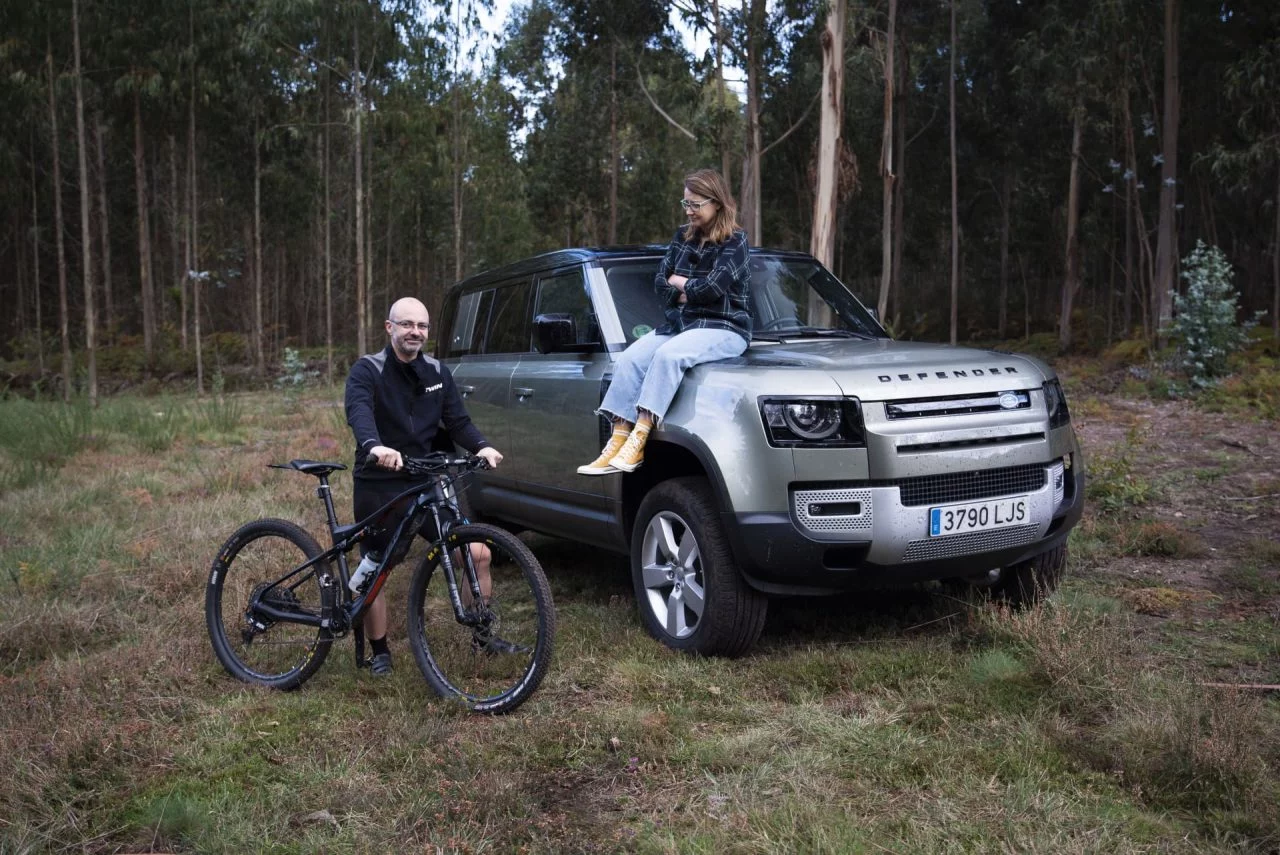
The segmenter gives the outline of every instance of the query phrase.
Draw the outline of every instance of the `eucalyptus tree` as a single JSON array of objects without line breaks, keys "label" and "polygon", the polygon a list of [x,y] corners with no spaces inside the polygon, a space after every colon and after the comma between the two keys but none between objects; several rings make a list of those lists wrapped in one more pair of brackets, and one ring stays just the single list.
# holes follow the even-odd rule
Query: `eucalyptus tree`
[{"label": "eucalyptus tree", "polygon": [[65,401],[70,401],[73,381],[70,342],[68,292],[68,276],[64,242],[64,228],[61,159],[60,151],[61,137],[59,132],[58,109],[56,90],[57,75],[55,75],[51,34],[47,42],[46,64],[48,75],[48,100],[50,127],[50,146],[53,160],[52,189],[54,200],[54,227],[59,288],[59,315],[63,396]]},{"label": "eucalyptus tree", "polygon": [[1178,257],[1177,237],[1175,228],[1178,178],[1178,134],[1180,110],[1179,75],[1179,51],[1180,29],[1179,0],[1164,0],[1164,25],[1163,29],[1164,51],[1163,77],[1162,153],[1158,239],[1154,284],[1157,301],[1157,329],[1161,345],[1167,341],[1173,313],[1173,296],[1176,284],[1176,265]]},{"label": "eucalyptus tree", "polygon": [[1065,210],[1065,233],[1058,327],[1060,349],[1066,350],[1072,344],[1072,318],[1074,302],[1081,288],[1081,261],[1080,220],[1082,165],[1086,132],[1089,126],[1091,105],[1096,104],[1098,87],[1107,85],[1106,47],[1103,10],[1106,4],[1127,2],[1123,0],[1046,0],[1037,10],[1031,29],[1020,35],[1017,55],[1025,77],[1044,85],[1044,95],[1070,122],[1069,171]]},{"label": "eucalyptus tree", "polygon": [[[1224,192],[1219,197],[1240,203],[1227,205],[1227,211],[1244,211],[1246,220],[1255,220],[1253,212],[1270,206],[1271,222],[1270,257],[1271,300],[1269,312],[1273,337],[1280,338],[1280,104],[1275,95],[1276,80],[1280,80],[1280,6],[1270,3],[1231,3],[1229,15],[1205,28],[1208,32],[1228,30],[1222,55],[1223,63],[1224,122],[1212,124],[1217,138],[1205,141],[1204,159]],[[1253,223],[1240,223],[1235,227],[1246,232]],[[1254,241],[1264,245],[1265,240],[1260,233]],[[1193,101],[1193,107],[1203,110],[1205,106]]]},{"label": "eucalyptus tree", "polygon": [[[842,148],[843,93],[845,60],[844,40],[847,16],[847,0],[831,0],[820,40],[822,55],[822,93],[820,110],[818,151],[816,160],[813,217],[810,252],[828,267],[832,267],[834,255],[840,159]],[[893,21],[897,0],[890,0],[890,45],[893,37]],[[890,84],[885,101],[892,103],[892,88]],[[887,79],[892,80],[892,62],[890,58]]]},{"label": "eucalyptus tree", "polygon": [[694,126],[699,107],[699,87],[669,27],[662,5],[648,0],[633,0],[621,5],[592,0],[539,0],[517,11],[508,28],[508,38],[498,56],[501,73],[516,84],[517,95],[529,117],[522,145],[527,170],[529,202],[534,217],[556,230],[551,243],[605,242],[665,237],[666,225],[675,222],[670,199],[682,171],[693,165],[700,151]]},{"label": "eucalyptus tree", "polygon": [[87,136],[85,126],[84,90],[82,73],[79,4],[78,0],[72,0],[72,20],[76,132],[79,177],[82,260],[82,276],[84,296],[84,323],[88,397],[92,407],[98,405],[96,329],[96,318],[93,271],[90,199],[91,195],[88,170]]}]

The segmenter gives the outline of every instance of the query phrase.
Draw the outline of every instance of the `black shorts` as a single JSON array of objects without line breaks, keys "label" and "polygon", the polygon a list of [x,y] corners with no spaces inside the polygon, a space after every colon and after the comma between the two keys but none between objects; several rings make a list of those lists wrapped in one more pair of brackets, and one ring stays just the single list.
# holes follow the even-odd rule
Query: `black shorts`
[{"label": "black shorts", "polygon": [[[374,513],[401,493],[422,482],[386,479],[378,481],[359,480],[354,483],[353,504],[354,520],[359,521]],[[385,513],[380,521],[375,521],[378,528],[383,529],[379,533],[364,540],[360,545],[362,556],[370,551],[380,551],[388,545],[403,514],[415,496],[411,493]],[[439,534],[433,518],[427,515],[417,533],[427,540],[435,540]],[[442,515],[452,511],[441,509]]]}]

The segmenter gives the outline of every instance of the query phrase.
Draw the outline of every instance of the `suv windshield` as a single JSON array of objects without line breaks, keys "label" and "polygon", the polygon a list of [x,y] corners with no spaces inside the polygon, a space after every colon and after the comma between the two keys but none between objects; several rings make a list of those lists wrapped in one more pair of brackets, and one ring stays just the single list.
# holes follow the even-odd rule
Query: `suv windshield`
[{"label": "suv windshield", "polygon": [[[814,260],[753,256],[750,261],[752,273],[751,306],[754,339],[775,340],[783,338],[820,337],[883,338],[888,336],[873,317],[835,277]],[[628,344],[665,322],[652,284],[657,262],[650,258],[608,262],[602,265]]]}]

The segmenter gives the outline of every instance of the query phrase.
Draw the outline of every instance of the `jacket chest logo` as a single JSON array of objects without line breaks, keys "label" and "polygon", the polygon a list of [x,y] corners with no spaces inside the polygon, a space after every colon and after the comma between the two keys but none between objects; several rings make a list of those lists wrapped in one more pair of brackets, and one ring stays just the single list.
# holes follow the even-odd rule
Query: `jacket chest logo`
[{"label": "jacket chest logo", "polygon": [[428,393],[437,391],[442,390],[443,384],[442,382],[430,386],[426,386],[422,389],[424,393]]}]

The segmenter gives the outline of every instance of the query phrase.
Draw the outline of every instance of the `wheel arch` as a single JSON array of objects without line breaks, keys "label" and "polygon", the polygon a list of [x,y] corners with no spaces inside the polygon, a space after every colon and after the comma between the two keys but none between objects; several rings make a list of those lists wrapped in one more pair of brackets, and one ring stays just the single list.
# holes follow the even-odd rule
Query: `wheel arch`
[{"label": "wheel arch", "polygon": [[626,543],[630,543],[640,505],[651,490],[661,482],[680,477],[695,476],[705,477],[710,485],[723,519],[725,508],[730,507],[729,499],[719,467],[709,449],[697,435],[682,432],[665,432],[660,438],[653,438],[646,444],[644,464],[635,471],[624,475],[621,492],[624,535]]}]

